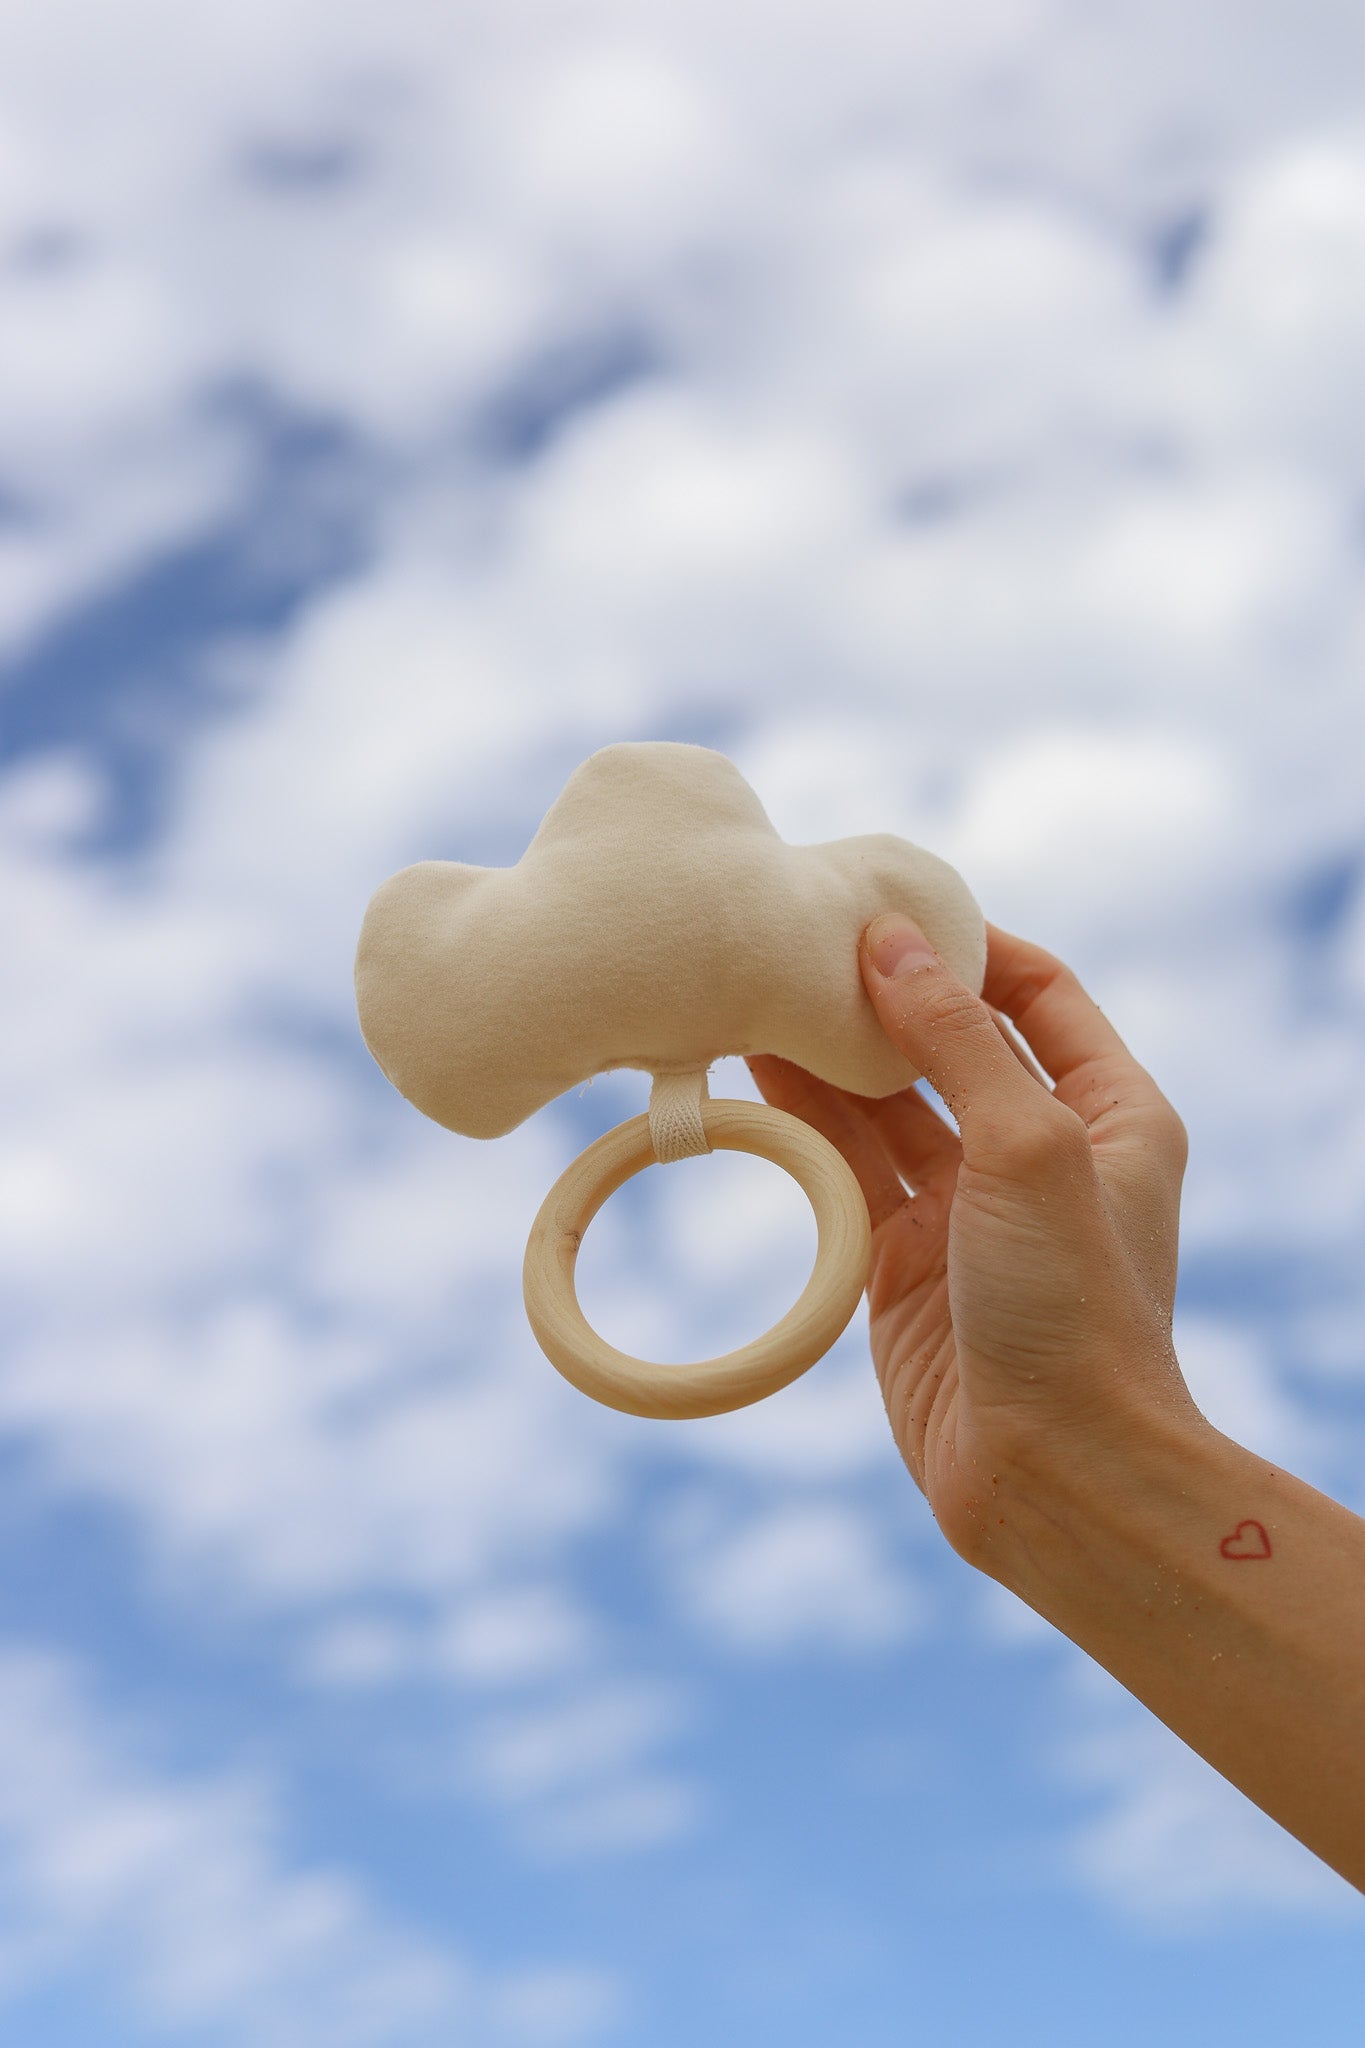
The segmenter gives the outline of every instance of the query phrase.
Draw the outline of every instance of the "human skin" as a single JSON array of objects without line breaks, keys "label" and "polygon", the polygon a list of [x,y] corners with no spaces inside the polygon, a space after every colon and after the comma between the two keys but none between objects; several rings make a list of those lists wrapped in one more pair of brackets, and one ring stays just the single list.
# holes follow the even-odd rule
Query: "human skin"
[{"label": "human skin", "polygon": [[1068,967],[1043,949],[988,924],[988,964],[980,999],[958,981],[904,916],[874,919],[859,940],[859,970],[886,1034],[952,1110],[957,1134],[915,1088],[879,1101],[841,1090],[772,1055],[747,1061],[765,1100],[804,1119],[839,1148],[859,1179],[873,1224],[868,1286],[870,1344],[894,1438],[949,1544],[1076,1642],[1221,1773],[1352,1884],[1365,1891],[1365,1519],[1215,1429],[1194,1403],[1172,1344],[1180,1191],[1189,1148],[1182,1120]]}]

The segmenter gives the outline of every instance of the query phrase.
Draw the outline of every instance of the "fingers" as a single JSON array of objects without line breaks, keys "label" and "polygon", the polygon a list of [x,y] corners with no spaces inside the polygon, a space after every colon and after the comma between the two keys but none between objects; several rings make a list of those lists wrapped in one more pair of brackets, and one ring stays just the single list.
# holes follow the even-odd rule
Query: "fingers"
[{"label": "fingers", "polygon": [[1015,1034],[1009,1023],[998,1010],[991,1008],[990,1014],[1003,1040],[1024,1069],[1035,1080],[1050,1091],[1053,1084]]},{"label": "fingers", "polygon": [[960,1138],[913,1085],[903,1092],[882,1098],[853,1098],[878,1135],[900,1178],[919,1195],[934,1194],[951,1197],[963,1155]]},{"label": "fingers", "polygon": [[747,1056],[746,1062],[766,1102],[800,1117],[836,1145],[854,1171],[866,1200],[873,1229],[906,1204],[909,1198],[877,1134],[853,1102],[841,1092],[799,1066],[771,1054]]},{"label": "fingers", "polygon": [[983,997],[1010,1017],[1055,1082],[1056,1096],[1092,1126],[1104,1115],[1114,1122],[1142,1121],[1165,1140],[1173,1155],[1183,1152],[1184,1128],[1171,1105],[1069,967],[1045,949],[987,924],[988,956]]},{"label": "fingers", "polygon": [[1070,968],[1046,950],[987,923],[988,952],[983,999],[1000,1010],[1016,1024],[1053,1079],[1058,1083],[1078,1066],[1099,1057],[1132,1059],[1123,1040],[1083,988]]},{"label": "fingers", "polygon": [[1033,1178],[1040,1159],[1080,1141],[1090,1154],[1083,1125],[1025,1067],[993,1017],[989,1005],[960,982],[909,920],[894,912],[873,920],[863,935],[858,955],[864,984],[889,1038],[933,1085],[958,1122],[964,1159],[974,1168],[1009,1178]]}]

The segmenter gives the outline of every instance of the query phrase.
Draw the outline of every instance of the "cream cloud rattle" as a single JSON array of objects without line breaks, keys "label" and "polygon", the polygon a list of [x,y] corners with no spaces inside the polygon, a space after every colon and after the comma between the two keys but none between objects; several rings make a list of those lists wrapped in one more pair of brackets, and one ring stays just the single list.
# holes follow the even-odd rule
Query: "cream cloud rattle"
[{"label": "cream cloud rattle", "polygon": [[[428,860],[402,870],[379,888],[365,912],[355,964],[357,1004],[364,1041],[389,1080],[429,1118],[468,1137],[500,1137],[559,1095],[599,1073],[629,1067],[652,1075],[649,1109],[599,1138],[566,1170],[544,1201],[528,1239],[522,1282],[527,1317],[544,1354],[579,1389],[618,1410],[651,1417],[700,1417],[744,1406],[786,1386],[826,1353],[849,1323],[865,1287],[871,1234],[865,1199],[842,1153],[805,1122],[765,1104],[708,1096],[708,1068],[723,1055],[774,1053],[851,1092],[882,1098],[920,1078],[887,1039],[861,981],[856,952],[861,931],[880,911],[901,910],[916,920],[949,966],[976,993],[983,985],[987,941],[982,913],[958,873],[936,855],[889,833],[792,846],[778,836],[755,793],[726,755],[697,745],[657,741],[610,744],[577,767],[516,866],[504,869]],[[586,1227],[610,1194],[642,1168],[719,1148],[750,1151],[786,1167],[808,1193],[819,1226],[815,1268],[797,1304],[764,1336],[726,1356],[688,1365],[651,1365],[612,1348],[587,1323],[574,1293],[573,1270]]]}]

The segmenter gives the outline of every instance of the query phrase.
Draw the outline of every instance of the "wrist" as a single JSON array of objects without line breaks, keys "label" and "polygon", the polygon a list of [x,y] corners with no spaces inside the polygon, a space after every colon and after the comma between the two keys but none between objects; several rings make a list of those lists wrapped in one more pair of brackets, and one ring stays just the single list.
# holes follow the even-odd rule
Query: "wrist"
[{"label": "wrist", "polygon": [[975,1564],[1005,1585],[1033,1609],[1088,1647],[1111,1630],[1122,1634],[1188,1589],[1192,1559],[1217,1555],[1231,1460],[1247,1455],[1190,1404],[1188,1410],[1146,1409],[1091,1434],[1054,1434],[997,1466],[997,1484]]},{"label": "wrist", "polygon": [[1359,1736],[1365,1724],[1365,1632],[1361,1628],[1365,1562],[1365,1519],[1225,1435],[1194,1410],[1192,1418],[1165,1407],[1119,1432],[1057,1452],[995,1465],[995,1499],[975,1562],[999,1579],[1097,1661],[1217,1770],[1352,1883],[1365,1891],[1365,1769]]}]

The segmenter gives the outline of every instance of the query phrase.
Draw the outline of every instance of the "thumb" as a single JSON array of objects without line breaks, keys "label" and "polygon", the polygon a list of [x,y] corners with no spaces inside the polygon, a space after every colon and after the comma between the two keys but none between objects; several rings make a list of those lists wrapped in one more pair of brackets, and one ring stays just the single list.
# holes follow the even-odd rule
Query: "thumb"
[{"label": "thumb", "polygon": [[1007,1046],[985,1003],[950,970],[918,927],[902,913],[886,913],[873,920],[863,932],[859,956],[864,983],[888,1038],[931,1083],[957,1120],[967,1165],[1012,1179],[1031,1179],[1042,1159],[1067,1142],[1061,1126],[1074,1125],[1071,1140],[1082,1139],[1089,1154],[1089,1140],[1083,1122],[1031,1076]]}]

